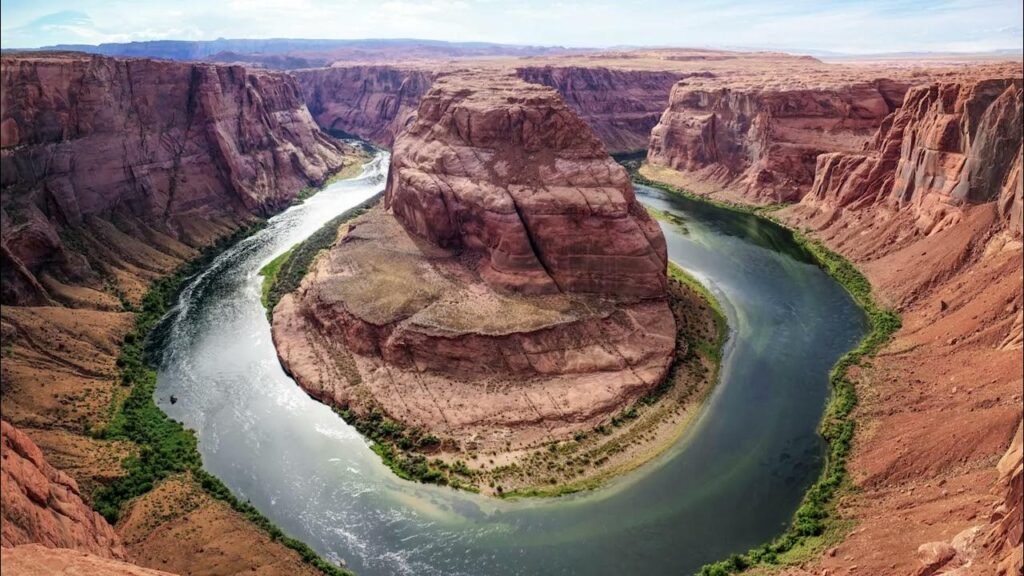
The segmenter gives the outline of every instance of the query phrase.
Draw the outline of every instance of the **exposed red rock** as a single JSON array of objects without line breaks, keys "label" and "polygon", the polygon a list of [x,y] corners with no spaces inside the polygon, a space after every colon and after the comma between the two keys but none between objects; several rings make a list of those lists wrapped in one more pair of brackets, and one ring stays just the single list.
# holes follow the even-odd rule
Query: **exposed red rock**
[{"label": "exposed red rock", "polygon": [[959,206],[997,201],[1000,213],[1014,233],[1020,234],[1021,146],[1022,120],[1021,83],[1019,79],[991,79],[968,84],[950,83],[916,87],[908,92],[904,106],[885,121],[870,148],[864,154],[832,153],[819,156],[816,180],[804,204],[825,210],[882,202],[896,210],[906,207],[911,211],[921,232],[927,234],[955,224],[961,219]]},{"label": "exposed red rock", "polygon": [[294,73],[302,89],[306,105],[317,123],[325,130],[340,134],[354,135],[382,146],[391,147],[396,136],[404,127],[414,113],[421,97],[427,92],[436,74],[429,71],[383,65],[354,66],[298,70]]},{"label": "exposed red rock", "polygon": [[[117,306],[98,295],[73,294],[68,285],[102,289],[105,275],[119,282],[121,274],[150,279],[167,270],[167,259],[188,254],[257,215],[267,215],[287,206],[301,188],[321,182],[344,163],[344,148],[321,134],[304,107],[299,87],[290,76],[229,67],[144,60],[126,60],[78,55],[4,55],[2,62],[2,205],[4,278],[3,303],[42,304],[55,300],[72,305]],[[121,285],[122,292],[132,292],[132,286]]]},{"label": "exposed red rock", "polygon": [[[289,76],[221,66],[90,57],[79,54],[4,54],[0,66],[2,97],[2,191],[0,197],[3,308],[3,571],[52,574],[156,574],[105,562],[92,555],[124,558],[126,546],[132,559],[150,566],[183,566],[194,573],[244,572],[311,574],[315,570],[298,555],[225,504],[209,497],[183,473],[128,504],[125,517],[143,519],[128,526],[123,541],[83,500],[82,495],[125,473],[123,461],[137,446],[128,441],[97,440],[88,432],[107,425],[112,398],[125,394],[114,362],[134,319],[121,300],[137,303],[151,282],[198,254],[199,250],[249,222],[286,207],[302,188],[322,182],[330,173],[355,160],[350,149],[321,134],[305,107],[296,82]],[[165,514],[167,488],[173,481],[184,495],[174,515]],[[29,546],[5,547],[28,542],[79,548],[90,553],[33,551]],[[34,444],[7,423],[8,419],[32,437]],[[57,470],[46,464],[36,444],[42,447]]]},{"label": "exposed red rock", "polygon": [[823,152],[859,151],[881,123],[901,103],[907,84],[883,80],[819,88],[774,89],[717,87],[714,80],[701,82],[683,80],[673,88],[669,106],[652,132],[648,157],[651,163],[694,174],[697,178],[717,185],[737,187],[744,195],[776,202],[798,200],[809,188],[814,179],[816,157]]},{"label": "exposed red rock", "polygon": [[993,525],[985,543],[989,549],[989,555],[998,562],[997,571],[998,576],[1019,576],[1024,570],[1024,420],[1018,428],[1010,447],[1000,460],[997,467],[999,475],[995,492],[1002,500],[997,506],[991,517]]},{"label": "exposed red rock", "polygon": [[469,250],[481,256],[479,273],[493,287],[534,294],[562,292],[627,297],[664,297],[666,250],[661,230],[636,200],[626,172],[610,158],[601,142],[553,91],[511,79],[482,81],[443,77],[420,104],[417,120],[396,140],[384,202],[408,231],[444,248]]},{"label": "exposed red rock", "polygon": [[[339,65],[334,67],[294,71],[295,75],[302,87],[307,106],[320,126],[326,130],[355,135],[385,147],[391,147],[397,134],[402,130],[415,112],[420,99],[429,89],[435,78],[453,72],[407,66],[377,65]],[[514,73],[529,82],[551,87],[559,91],[567,105],[589,124],[611,152],[637,151],[646,148],[650,132],[667,104],[669,91],[677,80],[689,74],[666,70],[626,70],[597,66],[519,66]],[[492,65],[496,74],[508,73],[507,65]]]},{"label": "exposed red rock", "polygon": [[646,150],[651,130],[656,124],[667,105],[671,87],[680,79],[686,76],[708,74],[704,72],[679,72],[672,70],[634,70],[597,66],[572,65],[558,66],[547,65],[542,67],[519,67],[515,73],[526,81],[556,89],[570,108],[589,124],[611,153]]},{"label": "exposed red rock", "polygon": [[[857,378],[861,399],[858,412],[861,423],[851,467],[858,491],[844,502],[843,510],[858,522],[858,529],[829,556],[820,559],[820,568],[845,573],[853,564],[871,574],[1020,573],[1020,437],[1022,374],[1022,283],[1020,191],[1022,84],[1020,77],[925,85],[909,90],[905,104],[887,119],[866,152],[821,155],[813,189],[800,204],[775,213],[782,219],[813,233],[858,264],[876,288],[876,296],[901,310],[903,329]],[[991,463],[1005,453],[997,472]],[[1017,435],[1008,453],[1006,448],[1016,429]],[[999,496],[993,512],[991,491]]]},{"label": "exposed red rock", "polygon": [[128,563],[101,557],[75,550],[50,548],[35,544],[28,544],[10,548],[6,547],[0,548],[0,555],[5,573],[20,576],[172,576],[170,573],[141,567]]},{"label": "exposed red rock", "polygon": [[126,559],[126,552],[118,536],[104,518],[90,508],[83,500],[76,483],[72,478],[48,464],[39,449],[31,439],[3,419],[0,423],[0,446],[2,461],[0,476],[3,480],[0,495],[2,499],[2,543],[3,548],[25,544],[40,543],[50,548],[70,548],[105,558]]},{"label": "exposed red rock", "polygon": [[319,399],[363,413],[378,407],[391,417],[448,439],[496,449],[537,445],[592,426],[660,382],[668,370],[675,345],[675,323],[666,301],[665,244],[659,228],[638,204],[625,171],[609,158],[602,144],[552,90],[507,77],[489,78],[473,74],[440,78],[420,103],[417,119],[396,140],[386,197],[389,213],[377,209],[353,224],[330,252],[320,257],[298,291],[283,298],[274,313],[273,333],[283,363],[306,390]]}]

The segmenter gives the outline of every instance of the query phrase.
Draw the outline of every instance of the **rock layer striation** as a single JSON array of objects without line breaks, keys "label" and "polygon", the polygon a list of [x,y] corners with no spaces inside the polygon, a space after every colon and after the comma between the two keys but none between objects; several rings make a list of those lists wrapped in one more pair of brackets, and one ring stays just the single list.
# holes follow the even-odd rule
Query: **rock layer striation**
[{"label": "rock layer striation", "polygon": [[830,153],[819,156],[815,181],[804,204],[825,209],[880,203],[897,209],[907,207],[924,233],[933,233],[960,221],[960,207],[995,202],[1000,215],[1011,231],[1019,235],[1021,231],[1021,145],[1023,116],[1021,79],[987,79],[972,83],[948,83],[920,86],[910,90],[902,107],[885,120],[871,144],[864,153]]},{"label": "rock layer striation", "polygon": [[592,426],[664,379],[675,349],[675,321],[667,304],[665,243],[658,227],[637,202],[625,171],[610,159],[600,141],[551,89],[527,84],[514,77],[450,76],[439,79],[421,102],[416,119],[396,140],[385,200],[387,210],[377,209],[353,223],[333,248],[319,258],[297,292],[283,298],[274,313],[273,334],[283,363],[305,389],[323,401],[364,414],[378,408],[390,417],[454,442],[499,448],[533,446]]},{"label": "rock layer striation", "polygon": [[480,256],[479,272],[492,287],[526,293],[580,293],[614,297],[664,297],[666,288],[666,247],[660,229],[636,200],[626,172],[610,158],[601,142],[553,91],[514,80],[469,81],[463,78],[440,80],[420,104],[417,119],[396,141],[384,202],[408,231],[443,248],[472,251]]},{"label": "rock layer striation", "polygon": [[813,187],[799,204],[775,213],[780,219],[813,233],[858,264],[876,289],[876,298],[901,310],[903,327],[858,381],[864,420],[851,465],[858,491],[849,504],[861,526],[832,555],[821,560],[824,570],[842,570],[854,556],[861,569],[880,574],[935,573],[1020,574],[1022,551],[1020,521],[1021,473],[1020,438],[1024,301],[1022,294],[1021,225],[1022,79],[1010,77],[927,84],[910,89],[902,106],[886,119],[865,152],[821,154]]},{"label": "rock layer striation", "polygon": [[186,255],[256,216],[266,216],[287,206],[301,188],[317,184],[344,164],[345,147],[325,137],[310,118],[295,80],[286,75],[250,71],[245,68],[64,54],[4,55],[2,65],[3,110],[0,125],[2,151],[3,295],[4,304],[43,304],[55,301],[71,305],[116,306],[100,296],[71,287],[99,290],[112,284],[122,292],[139,291],[126,277],[151,279],[164,270],[166,257]]},{"label": "rock layer striation", "polygon": [[672,90],[670,103],[651,135],[648,157],[650,163],[690,173],[694,179],[715,186],[730,186],[746,197],[778,202],[798,200],[810,187],[814,178],[817,156],[824,152],[859,151],[880,124],[902,101],[907,84],[885,80],[840,84],[835,86],[786,88],[720,87],[715,80],[701,81],[682,80]]},{"label": "rock layer striation", "polygon": [[[386,147],[391,147],[396,137],[412,118],[421,99],[439,76],[460,72],[396,65],[338,65],[327,68],[296,70],[294,74],[302,88],[307,106],[322,129],[337,133],[355,135]],[[678,80],[691,74],[666,70],[627,70],[598,66],[567,65],[523,66],[511,69],[503,65],[491,71],[496,75],[513,73],[528,82],[555,88],[568,106],[586,121],[610,152],[632,152],[646,148],[650,132],[667,104],[671,87]]]}]

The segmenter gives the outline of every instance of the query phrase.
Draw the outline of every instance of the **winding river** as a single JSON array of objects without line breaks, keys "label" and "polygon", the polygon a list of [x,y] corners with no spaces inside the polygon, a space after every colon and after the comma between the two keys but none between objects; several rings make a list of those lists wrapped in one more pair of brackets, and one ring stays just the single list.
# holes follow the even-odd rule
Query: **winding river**
[{"label": "winding river", "polygon": [[670,258],[702,280],[724,304],[731,330],[718,385],[684,437],[658,459],[596,491],[553,499],[504,501],[398,480],[374,455],[363,438],[325,406],[307,397],[279,367],[260,297],[259,268],[341,212],[382,190],[389,157],[381,152],[356,179],[335,183],[309,200],[271,219],[268,226],[223,254],[188,286],[154,342],[159,362],[158,403],[166,412],[196,431],[205,467],[285,530],[333,561],[343,561],[359,575],[688,574],[706,563],[763,543],[782,531],[821,466],[825,448],[815,429],[828,396],[828,370],[866,331],[866,320],[846,292],[808,259],[786,230],[753,216],[731,212],[637,186],[643,203],[678,214],[686,225],[663,224]]}]

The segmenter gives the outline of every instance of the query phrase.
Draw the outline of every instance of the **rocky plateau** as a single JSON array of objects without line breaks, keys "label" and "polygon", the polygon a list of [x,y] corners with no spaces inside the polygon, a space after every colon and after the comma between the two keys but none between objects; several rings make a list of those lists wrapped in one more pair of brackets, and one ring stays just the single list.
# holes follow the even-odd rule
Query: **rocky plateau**
[{"label": "rocky plateau", "polygon": [[2,229],[3,564],[5,572],[89,574],[223,573],[312,574],[312,568],[184,474],[174,475],[131,504],[113,527],[88,507],[93,489],[122,475],[133,443],[97,440],[119,388],[117,357],[146,286],[240,227],[274,213],[351,161],[348,147],[320,132],[356,135],[395,150],[385,203],[351,224],[273,314],[273,332],[283,362],[310,395],[357,413],[383,409],[389,416],[472,446],[533,446],[589,428],[657,384],[672,364],[681,323],[664,276],[665,250],[657,228],[637,205],[626,175],[606,154],[648,148],[644,175],[720,199],[751,204],[788,203],[771,215],[825,242],[865,271],[879,301],[900,311],[904,327],[867,368],[858,371],[857,437],[849,466],[855,488],[839,502],[839,513],[855,527],[824,553],[788,570],[793,574],[1022,574],[1022,231],[1021,75],[1019,62],[853,62],[830,65],[809,57],[702,50],[647,50],[466,58],[420,46],[408,61],[396,62],[381,49],[251,56],[232,44],[204,56],[176,44],[174,57],[260,62],[279,68],[326,64],[286,74],[233,66],[59,53],[4,53],[0,73],[0,222]]}]

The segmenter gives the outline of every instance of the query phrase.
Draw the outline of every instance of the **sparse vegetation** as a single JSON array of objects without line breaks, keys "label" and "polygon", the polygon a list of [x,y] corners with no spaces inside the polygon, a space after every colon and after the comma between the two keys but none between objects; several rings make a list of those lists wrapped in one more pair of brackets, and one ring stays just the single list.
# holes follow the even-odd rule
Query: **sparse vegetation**
[{"label": "sparse vegetation", "polygon": [[[337,230],[342,224],[363,214],[380,200],[382,192],[334,218],[301,243],[291,249],[286,257],[277,264],[277,269],[273,271],[273,279],[268,288],[265,275],[263,302],[269,314],[284,295],[296,290],[316,257],[321,251],[333,245],[337,237]],[[267,270],[268,264],[260,274]]]},{"label": "sparse vegetation", "polygon": [[[477,475],[461,461],[450,464],[438,459],[430,460],[422,453],[436,450],[441,447],[441,439],[418,428],[410,427],[386,417],[379,409],[373,408],[364,416],[347,409],[335,410],[338,415],[363,435],[373,441],[372,449],[393,472],[400,477],[407,480],[451,486],[476,492],[474,481]],[[416,449],[421,453],[412,453]]]},{"label": "sparse vegetation", "polygon": [[153,283],[138,308],[130,308],[136,315],[134,329],[125,337],[117,363],[122,385],[131,389],[116,410],[109,426],[95,433],[98,438],[114,440],[131,440],[138,448],[123,464],[127,474],[98,489],[93,498],[95,507],[110,523],[115,523],[129,501],[152,490],[157,483],[177,473],[188,472],[209,495],[228,504],[275,540],[297,552],[302,560],[328,576],[351,576],[350,572],[333,565],[317,555],[309,546],[285,534],[250,504],[239,501],[221,481],[203,469],[194,433],[165,414],[155,403],[154,396],[157,380],[156,372],[149,363],[145,348],[147,339],[173,305],[180,291],[193,276],[207,266],[219,254],[242,238],[262,228],[265,223],[261,221],[222,239],[173,274]]},{"label": "sparse vegetation", "polygon": [[259,271],[259,275],[263,278],[261,286],[261,301],[264,307],[270,312],[272,308],[269,304],[270,293],[281,267],[284,263],[291,255],[294,250],[294,247],[276,257],[267,264]]},{"label": "sparse vegetation", "polygon": [[[786,563],[799,552],[818,550],[845,525],[835,514],[835,497],[848,482],[847,461],[852,445],[856,424],[852,414],[857,402],[856,387],[847,374],[850,368],[861,365],[889,341],[902,324],[896,312],[879,306],[873,298],[870,282],[853,264],[821,243],[793,230],[794,239],[822,269],[845,288],[867,315],[870,329],[856,348],[843,355],[832,368],[829,377],[832,393],[818,430],[829,446],[825,465],[817,481],[808,489],[787,530],[774,540],[742,554],[734,554],[727,559],[702,567],[699,576],[723,576],[740,572],[757,565]],[[692,199],[711,203],[722,208],[755,214],[776,222],[769,214],[782,206],[778,205],[755,207],[738,205],[712,200],[660,182],[652,181],[633,171],[633,177],[636,182]]]},{"label": "sparse vegetation", "polygon": [[680,232],[684,234],[688,233],[688,229],[685,220],[675,213],[658,209],[647,205],[647,210],[650,215],[657,220],[666,222],[675,225]]},{"label": "sparse vegetation", "polygon": [[356,155],[351,157],[352,162],[342,167],[342,169],[328,177],[321,185],[306,187],[300,190],[296,197],[296,203],[301,203],[323,190],[334,183],[343,180],[353,178],[359,175],[365,162],[371,158],[369,151],[361,147]]},{"label": "sparse vegetation", "polygon": [[[622,463],[621,455],[652,438],[657,426],[679,414],[688,403],[695,402],[694,395],[697,391],[707,394],[717,380],[723,346],[728,333],[726,318],[717,299],[697,280],[680,267],[669,262],[670,287],[680,343],[677,347],[677,355],[668,374],[658,386],[591,431],[577,433],[572,440],[549,444],[546,451],[537,451],[521,464],[497,468],[488,472],[491,482],[522,479],[523,468],[538,470],[554,470],[565,478],[553,483],[496,491],[497,495],[504,498],[527,497],[555,497],[597,488],[610,476],[632,468],[641,460]],[[685,423],[675,427],[677,433],[685,428]],[[656,449],[646,454],[651,455],[658,453]],[[597,472],[602,466],[608,469]]]},{"label": "sparse vegetation", "polygon": [[93,496],[96,509],[111,522],[116,522],[126,502],[151,490],[156,483],[172,474],[199,467],[200,461],[194,434],[162,412],[153,399],[156,386],[156,373],[149,365],[145,349],[147,337],[173,305],[177,295],[188,279],[211,262],[220,253],[239,239],[263,227],[261,222],[222,239],[173,274],[154,282],[138,308],[128,308],[135,313],[135,328],[125,336],[117,363],[121,384],[129,390],[106,428],[94,432],[98,438],[130,440],[138,446],[138,451],[123,463],[127,473],[103,487]]},{"label": "sparse vegetation", "polygon": [[765,215],[788,206],[784,203],[778,203],[758,205],[748,205],[724,201],[693,193],[687,190],[648,178],[639,172],[640,163],[624,163],[625,167],[629,170],[632,180],[636,183],[660,190],[689,199],[709,204],[721,208],[749,214]]}]

